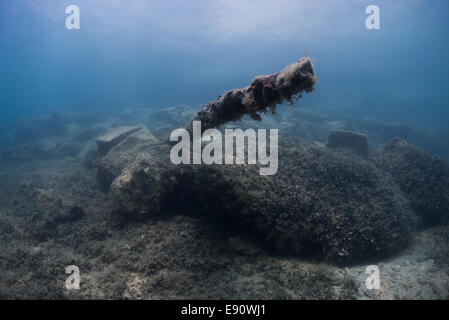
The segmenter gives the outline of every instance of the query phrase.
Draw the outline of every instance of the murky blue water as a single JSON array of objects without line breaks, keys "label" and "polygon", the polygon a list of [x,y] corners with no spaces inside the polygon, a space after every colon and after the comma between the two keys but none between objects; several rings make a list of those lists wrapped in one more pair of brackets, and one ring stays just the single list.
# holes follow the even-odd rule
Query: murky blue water
[{"label": "murky blue water", "polygon": [[[0,115],[3,126],[18,119],[31,117],[44,112],[110,110],[138,107],[156,108],[178,104],[203,104],[229,89],[248,85],[254,75],[275,72],[307,53],[314,59],[319,81],[315,92],[301,100],[304,107],[371,117],[375,119],[444,127],[449,121],[448,103],[449,63],[449,2],[445,0],[426,0],[286,1],[210,1],[76,0],[66,1],[54,0],[32,1],[2,0],[0,4]],[[380,30],[368,30],[365,26],[365,8],[372,3],[380,8]],[[80,7],[80,30],[67,30],[65,8],[72,3]]]}]

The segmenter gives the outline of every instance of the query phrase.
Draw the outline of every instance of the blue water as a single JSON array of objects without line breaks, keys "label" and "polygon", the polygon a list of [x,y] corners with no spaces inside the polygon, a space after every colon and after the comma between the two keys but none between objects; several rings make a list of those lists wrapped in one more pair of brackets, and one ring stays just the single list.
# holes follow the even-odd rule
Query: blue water
[{"label": "blue water", "polygon": [[[357,115],[376,119],[439,127],[445,127],[449,121],[449,40],[449,0],[351,0],[301,1],[235,0],[229,1],[191,0],[187,1],[101,0],[50,0],[34,1],[1,0],[0,5],[0,125],[5,126],[15,121],[45,113],[76,111],[109,110],[113,112],[122,108],[157,108],[179,104],[203,104],[229,89],[248,85],[254,75],[275,72],[298,59],[306,51],[314,60],[319,81],[314,92],[300,101],[303,107]],[[380,7],[380,30],[366,30],[365,25],[365,9],[370,3]],[[78,5],[81,12],[81,30],[67,30],[65,8],[72,4]]]}]

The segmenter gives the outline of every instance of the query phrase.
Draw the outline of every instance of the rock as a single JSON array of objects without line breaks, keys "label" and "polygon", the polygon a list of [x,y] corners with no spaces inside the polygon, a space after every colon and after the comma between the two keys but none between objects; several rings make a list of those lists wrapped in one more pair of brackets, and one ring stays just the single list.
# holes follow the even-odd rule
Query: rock
[{"label": "rock", "polygon": [[356,132],[341,130],[332,130],[329,135],[328,140],[327,146],[334,149],[341,148],[347,149],[360,156],[366,158],[368,154],[368,137],[364,134]]},{"label": "rock", "polygon": [[35,255],[41,252],[42,250],[42,248],[38,246],[32,246],[30,252],[31,250],[31,254],[34,255]]},{"label": "rock", "polygon": [[136,158],[138,154],[149,148],[153,145],[159,143],[159,140],[149,132],[146,128],[142,128],[128,136],[121,142],[108,151],[106,155],[98,161],[97,170],[97,177],[103,190],[108,190],[112,182],[117,176],[121,174],[123,169],[130,165]]},{"label": "rock", "polygon": [[59,144],[58,144],[56,148],[52,151],[52,156],[56,158],[75,157],[81,152],[82,148],[79,144],[71,142],[63,142]]},{"label": "rock", "polygon": [[111,190],[114,201],[114,211],[125,213],[153,215],[161,213],[161,209],[164,205],[164,201],[169,198],[166,192],[172,192],[176,181],[177,168],[172,165],[169,158],[170,146],[165,144],[154,144],[143,153],[140,154],[133,163],[129,166],[116,178],[111,186]]},{"label": "rock", "polygon": [[425,225],[432,226],[448,219],[449,211],[449,166],[445,161],[440,158],[432,156],[414,146],[399,138],[394,138],[373,155],[372,160],[377,167],[387,172],[391,175],[402,191],[409,199],[412,209],[422,218]]},{"label": "rock", "polygon": [[133,133],[141,129],[141,126],[124,126],[113,129],[106,134],[100,137],[95,140],[97,144],[97,151],[100,156],[105,155],[109,150],[122,141],[127,137]]},{"label": "rock", "polygon": [[72,140],[82,142],[91,140],[98,136],[103,131],[101,127],[90,127],[86,128],[82,128],[77,131],[73,136]]},{"label": "rock", "polygon": [[94,141],[90,141],[84,145],[78,154],[78,158],[82,161],[83,165],[87,168],[92,168],[96,167],[97,164],[95,160],[96,160],[97,154],[97,149],[96,145]]},{"label": "rock", "polygon": [[122,211],[153,215],[164,212],[172,212],[220,219],[253,234],[270,247],[282,253],[313,257],[335,263],[348,263],[362,259],[388,255],[406,246],[416,221],[407,201],[390,178],[368,161],[349,153],[318,146],[312,143],[280,146],[278,174],[271,176],[259,176],[259,167],[254,165],[178,166],[170,165],[168,157],[170,149],[157,151],[134,163],[115,180],[112,186],[116,207]]}]

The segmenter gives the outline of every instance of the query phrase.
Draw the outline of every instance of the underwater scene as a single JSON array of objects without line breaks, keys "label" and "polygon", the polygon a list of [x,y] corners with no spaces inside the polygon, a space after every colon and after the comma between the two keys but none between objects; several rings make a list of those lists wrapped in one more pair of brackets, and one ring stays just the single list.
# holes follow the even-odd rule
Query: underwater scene
[{"label": "underwater scene", "polygon": [[[445,0],[256,0],[22,0],[0,1],[0,300],[13,300],[251,300],[448,300],[449,294],[449,2]],[[189,304],[184,314],[212,317],[213,309],[196,309]]]}]

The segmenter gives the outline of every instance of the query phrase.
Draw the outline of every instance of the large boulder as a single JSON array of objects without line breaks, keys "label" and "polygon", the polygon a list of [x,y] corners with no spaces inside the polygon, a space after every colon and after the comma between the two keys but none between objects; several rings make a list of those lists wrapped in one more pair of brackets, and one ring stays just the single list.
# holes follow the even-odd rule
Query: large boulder
[{"label": "large boulder", "polygon": [[143,127],[138,130],[130,134],[119,143],[113,147],[101,158],[97,162],[97,178],[103,190],[108,190],[113,180],[122,173],[123,170],[133,162],[140,153],[148,149],[151,149],[154,144],[158,144],[160,141],[145,128]]},{"label": "large boulder", "polygon": [[170,146],[166,144],[156,144],[138,155],[132,164],[130,165],[116,178],[111,186],[111,190],[114,200],[114,210],[124,213],[148,215],[153,215],[160,214],[166,200],[172,197],[172,189],[177,182],[176,177],[180,172],[177,167],[171,164],[168,156],[170,151]]},{"label": "large boulder", "polygon": [[368,155],[368,137],[364,134],[356,132],[344,130],[331,130],[328,139],[327,146],[334,149],[338,149],[340,148],[349,150],[354,153],[362,157],[366,158]]},{"label": "large boulder", "polygon": [[360,259],[387,255],[407,245],[410,234],[415,227],[416,220],[407,200],[392,181],[371,163],[351,153],[331,149],[310,143],[280,145],[278,173],[272,176],[261,176],[257,165],[207,165],[175,166],[170,164],[168,146],[165,150],[157,150],[136,161],[114,181],[112,188],[117,210],[150,215],[169,211],[191,215],[203,215],[226,220],[235,226],[252,232],[272,248],[283,253],[313,257],[336,263],[354,262]]},{"label": "large boulder", "polygon": [[97,142],[97,151],[100,156],[104,155],[111,149],[125,139],[130,135],[142,128],[141,126],[121,126],[123,127],[118,127],[111,130],[105,134],[95,139],[96,144]]},{"label": "large boulder", "polygon": [[416,214],[420,216],[426,226],[435,225],[449,218],[449,166],[445,161],[438,157],[432,156],[414,146],[399,138],[394,138],[374,154],[372,158],[377,167],[389,173],[409,200],[412,208]]}]

